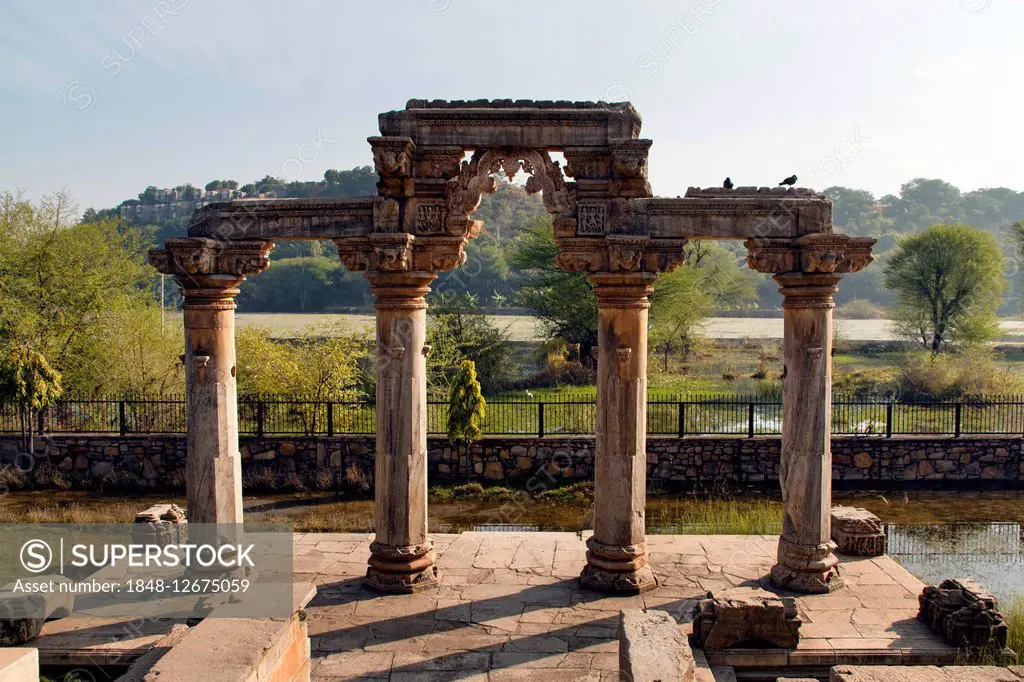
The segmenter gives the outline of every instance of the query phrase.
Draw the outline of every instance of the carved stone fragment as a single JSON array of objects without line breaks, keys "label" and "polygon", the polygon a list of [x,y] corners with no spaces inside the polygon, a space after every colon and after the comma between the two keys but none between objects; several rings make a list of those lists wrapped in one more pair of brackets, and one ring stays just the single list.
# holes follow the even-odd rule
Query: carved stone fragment
[{"label": "carved stone fragment", "polygon": [[948,579],[936,586],[926,586],[919,596],[919,609],[918,618],[923,621],[934,631],[943,636],[950,645],[973,652],[985,651],[1001,656],[1006,648],[1008,628],[998,607],[996,598],[973,579]]},{"label": "carved stone fragment", "polygon": [[839,552],[856,556],[880,556],[885,554],[887,541],[886,534],[879,518],[866,509],[840,506],[831,509],[831,536]]},{"label": "carved stone fragment", "polygon": [[740,647],[793,649],[798,645],[801,620],[798,615],[794,599],[790,597],[780,597],[765,591],[710,593],[696,605],[693,616],[693,634],[696,644],[708,652]]}]

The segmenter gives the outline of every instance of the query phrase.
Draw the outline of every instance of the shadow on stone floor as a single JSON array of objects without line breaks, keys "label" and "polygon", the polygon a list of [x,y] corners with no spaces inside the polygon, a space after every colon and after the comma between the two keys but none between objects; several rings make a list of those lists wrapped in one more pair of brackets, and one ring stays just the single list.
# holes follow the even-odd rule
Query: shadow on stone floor
[{"label": "shadow on stone floor", "polygon": [[[508,667],[528,668],[533,664],[548,668],[568,663],[568,667],[590,668],[597,653],[606,656],[609,667],[617,653],[618,611],[643,605],[643,597],[611,597],[582,591],[574,578],[539,586],[522,586],[489,584],[460,586],[416,595],[382,596],[362,587],[359,578],[321,585],[320,592],[310,605],[311,638],[317,641],[312,654],[315,659],[333,658],[333,664],[344,665],[346,658],[355,664],[373,654],[381,661],[393,660],[392,677],[399,680],[403,674],[442,673],[451,679]],[[663,599],[650,607],[667,612],[679,622],[688,622],[698,594],[690,598]],[[348,624],[328,630],[319,629],[332,621]],[[548,658],[563,656],[555,665]]]}]

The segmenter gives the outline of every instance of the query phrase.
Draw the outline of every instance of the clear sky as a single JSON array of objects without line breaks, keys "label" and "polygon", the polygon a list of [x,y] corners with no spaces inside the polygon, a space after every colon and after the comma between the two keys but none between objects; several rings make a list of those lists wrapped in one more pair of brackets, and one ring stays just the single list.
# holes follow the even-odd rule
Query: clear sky
[{"label": "clear sky", "polygon": [[414,0],[334,1],[206,0],[0,0],[0,189],[24,189],[31,197],[66,187],[84,206],[111,207],[149,185],[202,184],[215,178],[248,182],[268,174],[303,180],[319,179],[326,168],[343,169],[371,162],[366,137],[377,133],[377,113],[402,107],[409,98],[631,99],[644,118],[643,136],[653,139],[649,171],[656,194],[674,196],[690,185],[718,185],[727,174],[738,184],[773,184],[795,172],[801,185],[822,188],[834,183],[888,194],[913,177],[941,177],[967,190],[998,185],[1024,191],[1024,38],[1024,2],[1009,0],[793,0],[557,1]]}]

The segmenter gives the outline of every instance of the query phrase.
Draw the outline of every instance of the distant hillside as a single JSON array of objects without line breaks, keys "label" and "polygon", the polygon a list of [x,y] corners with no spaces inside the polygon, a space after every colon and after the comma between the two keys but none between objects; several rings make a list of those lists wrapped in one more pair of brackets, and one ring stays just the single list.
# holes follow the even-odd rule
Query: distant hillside
[{"label": "distant hillside", "polygon": [[[891,302],[891,294],[884,287],[881,267],[901,236],[937,223],[966,223],[998,233],[1011,266],[1019,261],[1008,235],[1013,222],[1024,220],[1024,193],[1004,188],[987,188],[965,193],[943,180],[918,178],[903,184],[898,195],[876,197],[867,191],[835,186],[823,190],[834,201],[834,223],[838,232],[878,238],[875,265],[842,281],[837,303],[860,299],[883,306]],[[185,235],[192,212],[207,203],[241,197],[323,197],[368,196],[375,194],[377,177],[372,167],[362,166],[343,171],[327,170],[322,181],[288,182],[269,177],[242,185],[233,180],[213,180],[201,189],[190,184],[164,189],[151,186],[112,209],[86,211],[88,217],[118,217],[156,244],[169,237]],[[246,283],[239,298],[240,309],[249,312],[319,312],[372,305],[364,278],[342,269],[331,242],[294,242],[277,244],[269,271]],[[476,295],[481,305],[502,307],[512,304],[522,275],[511,263],[511,253],[522,230],[546,215],[539,197],[526,194],[522,188],[500,180],[497,193],[485,197],[477,214],[485,223],[484,233],[468,246],[469,263],[458,272],[442,274],[435,286]],[[1010,286],[1002,309],[1003,315],[1024,312],[1024,276],[1017,267],[1007,267]],[[775,308],[780,300],[773,280],[762,276],[759,291],[761,308]]]}]

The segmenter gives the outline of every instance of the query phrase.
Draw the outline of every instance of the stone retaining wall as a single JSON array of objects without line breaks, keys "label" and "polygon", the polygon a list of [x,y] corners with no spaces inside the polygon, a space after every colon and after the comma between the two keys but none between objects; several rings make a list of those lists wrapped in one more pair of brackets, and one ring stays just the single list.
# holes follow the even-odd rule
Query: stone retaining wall
[{"label": "stone retaining wall", "polygon": [[[833,439],[833,478],[837,486],[866,487],[913,483],[925,485],[1019,485],[1024,477],[1024,438],[915,438],[839,437]],[[124,436],[87,436],[61,435],[46,438],[46,454],[33,462],[18,458],[18,438],[0,436],[0,464],[19,463],[23,469],[35,470],[28,483],[126,489],[183,487],[186,439],[180,435]],[[594,439],[590,437],[505,438],[488,438],[467,448],[455,448],[442,438],[430,439],[428,457],[431,482],[527,482],[533,476],[586,480],[593,477]],[[340,437],[243,437],[240,442],[245,484],[252,489],[367,487],[372,483],[374,436],[344,436]],[[673,487],[776,487],[780,441],[779,437],[721,437],[651,438],[647,438],[648,484],[653,489]],[[0,485],[18,488],[17,474],[7,471]]]}]

